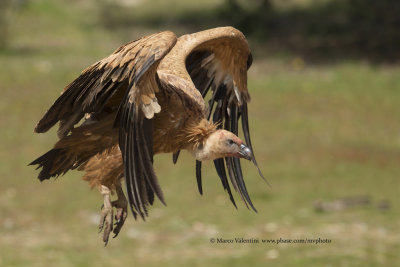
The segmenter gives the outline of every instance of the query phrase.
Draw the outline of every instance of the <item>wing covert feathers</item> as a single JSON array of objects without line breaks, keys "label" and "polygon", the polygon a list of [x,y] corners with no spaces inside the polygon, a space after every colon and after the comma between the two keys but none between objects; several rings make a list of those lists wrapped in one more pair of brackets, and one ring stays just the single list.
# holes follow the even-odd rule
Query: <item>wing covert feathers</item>
[{"label": "wing covert feathers", "polygon": [[[232,27],[220,27],[191,34],[184,35],[178,38],[177,44],[173,48],[161,62],[158,71],[181,77],[191,84],[193,84],[204,97],[204,90],[208,90],[211,84],[217,87],[222,84],[226,84],[229,90],[235,91],[235,100],[240,104],[249,100],[249,95],[247,89],[247,68],[250,52],[246,38],[241,32]],[[195,92],[190,92],[189,97],[197,97]]]},{"label": "wing covert feathers", "polygon": [[127,87],[132,88],[132,84],[136,83],[144,77],[151,78],[148,82],[148,86],[134,87],[143,91],[133,92],[130,93],[131,100],[141,104],[146,117],[151,117],[160,110],[154,91],[157,87],[153,77],[145,75],[150,69],[154,74],[160,60],[166,55],[175,44],[177,39],[174,33],[166,31],[144,37],[140,39],[126,44],[117,49],[113,54],[95,63],[83,71],[79,77],[67,86],[62,94],[44,115],[35,128],[35,132],[41,133],[47,131],[60,120],[59,137],[67,135],[74,125],[79,122],[86,113],[98,112],[102,110],[112,96],[118,91],[126,91]]}]

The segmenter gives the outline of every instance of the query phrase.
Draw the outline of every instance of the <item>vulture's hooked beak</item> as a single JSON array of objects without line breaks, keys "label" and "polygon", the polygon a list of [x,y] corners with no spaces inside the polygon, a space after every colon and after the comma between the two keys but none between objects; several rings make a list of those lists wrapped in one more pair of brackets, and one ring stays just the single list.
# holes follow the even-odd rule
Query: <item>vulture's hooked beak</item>
[{"label": "vulture's hooked beak", "polygon": [[253,155],[251,149],[247,146],[243,144],[242,145],[241,143],[240,148],[239,154],[241,158],[244,158],[248,160],[252,160],[253,159]]}]

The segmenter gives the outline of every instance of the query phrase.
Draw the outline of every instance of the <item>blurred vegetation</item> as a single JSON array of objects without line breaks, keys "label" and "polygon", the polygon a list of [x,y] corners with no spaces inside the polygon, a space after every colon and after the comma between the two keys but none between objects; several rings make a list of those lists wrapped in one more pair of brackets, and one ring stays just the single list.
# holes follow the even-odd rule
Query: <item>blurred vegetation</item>
[{"label": "blurred vegetation", "polygon": [[6,13],[8,13],[10,2],[9,0],[5,0],[0,2],[0,49],[4,48],[6,45],[8,33],[7,31],[8,25],[8,18],[7,20],[8,14]]},{"label": "blurred vegetation", "polygon": [[[271,53],[278,52],[294,52],[315,61],[323,61],[347,58],[356,58],[369,60],[373,62],[397,62],[400,58],[400,50],[397,46],[400,42],[400,2],[395,0],[339,0],[317,1],[291,1],[255,0],[249,1],[228,0],[213,6],[203,4],[203,8],[183,10],[171,17],[169,12],[165,12],[165,8],[159,10],[155,8],[156,12],[141,14],[141,10],[130,9],[113,2],[112,7],[108,4],[101,6],[103,22],[107,27],[130,27],[134,25],[160,26],[165,25],[172,27],[185,25],[193,30],[200,30],[205,28],[226,25],[232,25],[244,32],[247,36]],[[291,5],[287,2],[307,2],[303,5]]]},{"label": "blurred vegetation", "polygon": [[226,10],[224,19],[258,40],[273,43],[273,45],[310,56],[329,59],[336,58],[364,58],[374,61],[397,62],[400,58],[400,51],[398,47],[400,40],[400,2],[395,0],[384,0],[380,1],[370,0],[333,0],[329,1],[315,1],[310,5],[301,7],[280,9],[268,1],[264,1],[256,7],[249,10],[235,6],[235,12],[239,16],[232,16],[232,8]]},{"label": "blurred vegetation", "polygon": [[15,12],[16,12],[24,7],[28,0],[4,0],[0,1],[0,51],[6,49],[8,44],[9,40],[8,40],[11,33],[9,32],[10,24],[12,24],[12,20]]},{"label": "blurred vegetation", "polygon": [[[370,21],[365,17],[348,17],[350,10],[376,17],[378,1],[370,4],[372,9],[354,10],[356,1],[298,0],[270,1],[271,7],[266,8],[273,15],[257,18],[271,24],[255,24],[247,29],[243,19],[256,12],[262,2],[241,0],[231,1],[242,13],[226,13],[232,8],[226,0],[185,1],[141,0],[96,1],[92,0],[32,0],[8,9],[7,46],[0,52],[0,143],[0,266],[120,266],[124,265],[165,266],[400,266],[400,208],[399,204],[400,188],[400,66],[391,60],[380,49],[366,47],[365,43],[351,43],[348,49],[331,47],[325,43],[323,16],[316,12],[332,4],[332,12],[324,11],[330,24],[346,25],[331,33],[338,37],[340,32],[364,32],[362,36],[382,36],[368,40],[388,43],[389,29],[378,27],[372,19],[370,29],[356,21]],[[254,62],[249,71],[249,88],[252,98],[249,108],[253,143],[259,164],[272,187],[268,189],[251,163],[243,162],[245,183],[259,213],[248,211],[236,195],[238,211],[232,206],[220,183],[212,163],[204,164],[204,196],[198,195],[194,171],[194,159],[183,152],[176,166],[172,165],[171,155],[156,155],[155,166],[168,206],[164,207],[157,200],[146,222],[136,221],[130,215],[119,237],[104,248],[97,227],[102,196],[95,190],[91,191],[79,172],[71,172],[58,179],[39,183],[36,170],[26,165],[51,147],[57,139],[55,131],[39,135],[32,133],[36,122],[59,95],[61,90],[87,66],[106,56],[123,43],[160,30],[168,29],[181,34],[233,22],[248,33],[250,45],[254,52]],[[329,238],[333,243],[322,245],[210,244],[209,239],[216,238]],[[339,199],[367,195],[370,204],[334,211],[318,212],[314,203],[334,203]],[[344,14],[357,25],[343,24],[340,16],[333,19],[339,5],[343,6]],[[392,25],[388,18],[382,16],[376,19]],[[397,8],[393,2],[388,14]],[[325,64],[314,64],[318,59]]]}]

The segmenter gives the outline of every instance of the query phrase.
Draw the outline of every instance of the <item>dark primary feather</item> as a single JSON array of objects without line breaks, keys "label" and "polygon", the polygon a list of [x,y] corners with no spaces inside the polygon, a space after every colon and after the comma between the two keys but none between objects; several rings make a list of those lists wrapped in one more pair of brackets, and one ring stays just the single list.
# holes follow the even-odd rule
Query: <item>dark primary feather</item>
[{"label": "dark primary feather", "polygon": [[[229,167],[233,167],[233,173],[241,195],[245,198],[246,202],[251,206],[253,210],[257,212],[248,194],[243,177],[241,169],[240,160],[237,158],[232,158],[233,165],[232,163]],[[230,113],[228,116],[230,119],[230,124],[225,124],[226,126],[228,125],[230,126],[225,129],[230,131],[236,135],[238,135],[238,108],[233,102],[230,106]],[[228,118],[225,120],[228,121]]]},{"label": "dark primary feather", "polygon": [[249,69],[251,67],[253,60],[252,54],[250,53],[247,59],[247,69]]},{"label": "dark primary feather", "polygon": [[259,173],[259,174],[268,185],[271,186],[264,176],[263,175],[259,167],[255,157],[251,142],[249,126],[248,121],[248,112],[247,103],[244,103],[241,107],[240,105],[241,116],[242,128],[245,138],[246,143],[251,150],[253,154],[253,158],[252,160],[257,169]]},{"label": "dark primary feather", "polygon": [[195,51],[190,54],[189,55],[186,61],[186,68],[196,87],[200,92],[202,94],[203,98],[205,97],[213,81],[213,80],[208,78],[207,71],[203,68],[201,66],[202,62],[202,58],[203,59],[213,54],[209,51],[205,50],[201,51]]},{"label": "dark primary feather", "polygon": [[199,193],[202,195],[203,194],[202,185],[201,168],[201,164],[202,165],[201,161],[197,161],[196,159],[196,177]]},{"label": "dark primary feather", "polygon": [[224,188],[228,193],[230,199],[233,205],[237,208],[235,201],[230,188],[227,177],[226,173],[225,168],[224,162],[222,158],[214,160],[214,164],[218,175],[219,176],[221,181]]},{"label": "dark primary feather", "polygon": [[173,153],[173,163],[176,164],[180,153],[180,150],[178,150],[178,151]]},{"label": "dark primary feather", "polygon": [[139,156],[143,165],[145,177],[149,187],[157,196],[164,205],[166,205],[162,191],[157,180],[156,174],[155,174],[153,166],[152,138],[152,134],[148,132],[152,132],[152,121],[144,118],[140,123],[138,134],[141,135],[137,139],[139,150],[140,151]]},{"label": "dark primary feather", "polygon": [[[226,92],[226,87],[225,85],[221,85],[221,86],[216,89],[215,88],[214,95],[215,95],[211,100],[217,101],[217,105],[213,114],[213,123],[222,122],[227,113],[226,112],[226,106],[227,98],[225,97],[224,96],[223,92]],[[234,198],[231,191],[226,173],[224,161],[225,160],[221,158],[219,159],[214,160],[215,167],[223,185],[224,189],[227,191],[231,201],[235,207],[236,209],[237,207]],[[221,123],[218,127],[219,129],[223,127],[222,126]],[[211,114],[212,110],[210,110]]]}]

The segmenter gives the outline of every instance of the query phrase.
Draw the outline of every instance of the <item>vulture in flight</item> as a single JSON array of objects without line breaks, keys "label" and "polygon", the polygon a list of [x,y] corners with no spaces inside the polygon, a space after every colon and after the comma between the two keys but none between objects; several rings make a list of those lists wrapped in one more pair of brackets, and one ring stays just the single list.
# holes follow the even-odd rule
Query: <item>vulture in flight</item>
[{"label": "vulture in flight", "polygon": [[[85,172],[83,179],[93,187],[98,187],[104,198],[99,228],[103,233],[103,241],[107,244],[111,231],[117,236],[126,219],[128,205],[135,219],[138,215],[144,219],[148,214],[148,206],[153,204],[155,196],[165,205],[165,200],[153,167],[153,155],[159,153],[172,153],[175,164],[181,150],[188,150],[196,160],[196,176],[199,191],[202,195],[201,163],[207,160],[213,160],[218,175],[232,202],[236,206],[230,185],[237,191],[246,205],[256,211],[248,194],[243,178],[239,158],[253,161],[262,177],[253,154],[249,132],[247,103],[250,99],[247,87],[247,71],[253,61],[245,36],[233,27],[220,27],[178,37],[170,31],[156,33],[125,44],[109,56],[86,68],[79,77],[66,86],[62,94],[48,110],[36,126],[35,133],[45,133],[59,121],[58,135],[59,139],[52,149],[29,164],[41,169],[38,177],[41,181],[62,175],[70,170],[77,169]],[[237,137],[240,118],[245,142]],[[125,182],[127,199],[121,186],[123,178]],[[118,199],[111,202],[111,195],[115,191]],[[210,91],[208,105],[204,100]],[[117,222],[113,226],[113,216]]]}]

